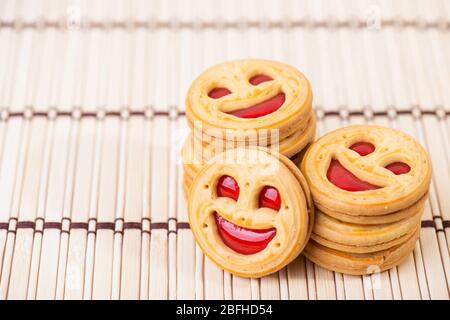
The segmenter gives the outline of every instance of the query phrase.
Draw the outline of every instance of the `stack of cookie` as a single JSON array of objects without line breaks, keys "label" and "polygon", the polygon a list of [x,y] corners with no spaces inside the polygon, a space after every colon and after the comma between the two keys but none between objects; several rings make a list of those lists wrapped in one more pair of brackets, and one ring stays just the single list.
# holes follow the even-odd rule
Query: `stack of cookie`
[{"label": "stack of cookie", "polygon": [[298,256],[308,242],[314,222],[314,208],[307,183],[297,166],[284,156],[272,150],[262,147],[229,149],[225,153],[226,158],[235,160],[223,164],[221,155],[212,158],[202,169],[194,180],[188,198],[189,224],[198,244],[209,258],[225,270],[243,277],[260,277],[278,271]]},{"label": "stack of cookie", "polygon": [[316,125],[315,117],[312,107],[312,94],[310,84],[304,75],[292,67],[278,62],[263,60],[248,59],[229,62],[217,65],[205,71],[194,81],[189,90],[186,101],[186,114],[189,125],[192,131],[184,145],[182,154],[185,171],[184,182],[185,191],[189,188],[193,179],[205,163],[215,155],[229,149],[244,146],[263,146],[277,151],[289,158],[295,158],[305,146],[314,140]]},{"label": "stack of cookie", "polygon": [[427,196],[431,177],[431,165],[426,151],[413,138],[399,131],[378,126],[367,125],[348,127],[331,132],[322,137],[307,150],[300,166],[308,182],[316,209],[316,220],[310,240],[304,251],[305,256],[314,262],[326,268],[343,273],[360,275],[383,271],[398,264],[411,253],[419,236],[422,213]]}]

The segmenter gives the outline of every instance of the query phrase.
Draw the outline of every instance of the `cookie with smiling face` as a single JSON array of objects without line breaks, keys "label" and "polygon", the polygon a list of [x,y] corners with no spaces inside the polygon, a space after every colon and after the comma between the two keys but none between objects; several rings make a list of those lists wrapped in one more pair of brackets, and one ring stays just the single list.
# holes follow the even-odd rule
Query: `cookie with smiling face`
[{"label": "cookie with smiling face", "polygon": [[308,181],[316,205],[325,212],[332,211],[338,212],[351,216],[373,216],[390,214],[412,206],[425,196],[428,190],[431,177],[431,164],[427,153],[422,146],[411,137],[401,131],[374,125],[357,125],[336,130],[327,134],[314,143],[307,151],[301,165],[302,171]]},{"label": "cookie with smiling face", "polygon": [[290,158],[298,158],[304,148],[314,140],[316,129],[316,119],[312,107],[312,94],[309,82],[303,74],[291,66],[274,61],[250,59],[227,62],[211,67],[200,75],[191,85],[186,100],[186,117],[193,132],[187,137],[182,150],[182,157],[185,170],[184,189],[188,190],[192,181],[205,163],[216,155],[229,149],[252,146],[260,146],[270,148]]},{"label": "cookie with smiling face", "polygon": [[188,200],[189,222],[197,242],[207,256],[224,269],[234,274],[245,277],[260,277],[277,271],[298,256],[308,241],[313,225],[313,207],[307,184],[298,168],[284,156],[264,148],[243,148],[229,150],[215,157],[203,167],[192,183]]},{"label": "cookie with smiling face", "polygon": [[411,137],[399,131],[378,126],[367,125],[363,126],[352,126],[331,132],[316,141],[306,152],[301,165],[302,170],[309,184],[316,208],[317,215],[311,238],[304,252],[305,256],[314,262],[331,270],[352,274],[367,274],[388,269],[398,264],[410,254],[420,233],[420,225],[431,177],[431,165],[426,151]]},{"label": "cookie with smiling face", "polygon": [[[211,67],[200,75],[192,84],[189,90],[186,101],[186,114],[189,124],[193,127],[195,121],[200,121],[202,125],[202,131],[211,136],[218,137],[223,140],[247,141],[255,139],[255,131],[266,129],[278,129],[280,141],[298,130],[299,126],[306,123],[310,116],[312,109],[312,92],[309,82],[304,75],[294,68],[288,65],[274,61],[253,59],[247,59],[228,62]],[[226,130],[234,130],[231,137],[226,134]]]}]

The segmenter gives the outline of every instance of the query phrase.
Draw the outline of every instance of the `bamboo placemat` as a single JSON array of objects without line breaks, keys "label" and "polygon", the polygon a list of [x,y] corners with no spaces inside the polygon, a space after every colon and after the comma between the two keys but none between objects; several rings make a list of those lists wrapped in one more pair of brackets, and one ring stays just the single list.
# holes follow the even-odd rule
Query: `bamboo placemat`
[{"label": "bamboo placemat", "polygon": [[[448,195],[450,181],[450,2],[443,0],[363,1],[359,0],[321,1],[143,1],[24,1],[2,0],[0,7],[0,299],[150,299],[269,299],[448,299],[450,284],[450,201]],[[421,236],[414,252],[402,265],[381,274],[359,277],[327,271],[300,257],[280,272],[261,279],[242,279],[223,271],[207,259],[196,245],[188,225],[179,149],[188,130],[184,116],[184,97],[190,83],[204,68],[218,62],[242,57],[260,57],[285,61],[305,72],[312,82],[319,134],[351,123],[376,123],[401,129],[416,137],[430,152],[434,170],[430,194],[423,218]]]}]

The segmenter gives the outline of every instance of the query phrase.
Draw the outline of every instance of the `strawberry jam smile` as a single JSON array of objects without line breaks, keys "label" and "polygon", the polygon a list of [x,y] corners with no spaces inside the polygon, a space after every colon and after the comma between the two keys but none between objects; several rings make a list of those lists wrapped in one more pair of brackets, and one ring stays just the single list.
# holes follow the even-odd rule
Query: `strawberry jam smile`
[{"label": "strawberry jam smile", "polygon": [[269,99],[255,105],[242,109],[227,113],[240,118],[256,118],[264,116],[274,112],[282,106],[285,101],[285,93],[280,93],[275,96]]},{"label": "strawberry jam smile", "polygon": [[338,160],[333,159],[330,164],[329,168],[327,172],[327,176],[328,180],[338,187],[344,190],[354,192],[359,191],[363,191],[379,189],[380,187],[369,183],[358,178],[352,173],[348,170],[342,166]]},{"label": "strawberry jam smile", "polygon": [[[344,190],[353,192],[362,191],[373,190],[381,188],[381,187],[374,185],[360,179],[348,170],[344,168],[338,160],[334,159],[331,162],[327,172],[327,176],[328,180],[338,187]],[[365,156],[373,152],[375,148],[371,143],[365,142],[358,142],[349,147],[350,149],[356,152],[361,156]]]},{"label": "strawberry jam smile", "polygon": [[276,234],[276,228],[262,229],[251,229],[239,226],[225,219],[216,212],[214,215],[219,235],[222,240],[228,247],[237,252],[246,255],[254,254],[263,250],[273,238]]},{"label": "strawberry jam smile", "polygon": [[[327,172],[327,176],[328,180],[338,187],[344,190],[353,192],[379,189],[381,187],[369,183],[358,178],[352,173],[341,165],[339,161],[334,158],[331,162]],[[375,151],[375,146],[367,142],[358,142],[349,147],[350,149],[356,152],[363,157]],[[395,162],[384,167],[396,175],[407,174],[410,170],[410,166],[402,162]]]}]

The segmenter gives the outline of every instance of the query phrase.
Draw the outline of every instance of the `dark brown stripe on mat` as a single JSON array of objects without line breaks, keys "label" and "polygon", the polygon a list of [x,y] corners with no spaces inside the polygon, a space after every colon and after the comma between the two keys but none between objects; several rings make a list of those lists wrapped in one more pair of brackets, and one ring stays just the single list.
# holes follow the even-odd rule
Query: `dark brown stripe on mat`
[{"label": "dark brown stripe on mat", "polygon": [[121,115],[121,112],[119,111],[109,111],[105,112],[105,114],[106,116],[110,116],[117,117]]},{"label": "dark brown stripe on mat", "polygon": [[338,111],[324,111],[324,115],[327,116],[340,116],[340,112]]},{"label": "dark brown stripe on mat", "polygon": [[[373,116],[388,116],[388,112],[386,111],[374,111],[373,114]],[[412,114],[412,111],[411,111],[409,112],[408,113],[408,114]]]},{"label": "dark brown stripe on mat", "polygon": [[97,222],[96,227],[97,230],[115,230],[115,223],[109,222]]},{"label": "dark brown stripe on mat", "polygon": [[363,116],[366,114],[362,111],[349,111],[348,114],[350,116]]},{"label": "dark brown stripe on mat", "polygon": [[[380,111],[375,111],[369,106],[366,110],[376,117],[379,116],[390,116],[391,111],[395,115],[415,115],[415,113],[418,112],[420,118],[420,115],[431,115],[440,117],[442,116],[446,116],[450,115],[450,111],[447,111],[443,109],[431,110],[416,108],[418,110],[416,111],[414,109],[408,110],[397,110],[394,108],[390,110]],[[347,106],[343,106],[343,111],[347,111],[349,116],[365,116],[367,112],[363,111],[349,111]],[[323,116],[341,116],[341,110],[323,110]],[[316,112],[317,111],[322,109],[316,108]]]},{"label": "dark brown stripe on mat", "polygon": [[190,229],[190,227],[189,223],[185,222],[180,222],[178,223],[177,224],[177,229]]},{"label": "dark brown stripe on mat", "polygon": [[[170,230],[169,229],[168,234],[174,233],[172,234],[177,234],[178,230],[185,229],[190,229],[190,227],[189,223],[185,222],[177,222],[176,226],[176,230]],[[175,218],[171,218],[175,220],[177,219]]]},{"label": "dark brown stripe on mat", "polygon": [[38,117],[47,117],[49,113],[45,111],[35,111],[34,113],[33,111],[33,116]]},{"label": "dark brown stripe on mat", "polygon": [[[82,111],[77,114],[77,111],[57,111],[53,114],[57,117],[69,117],[92,118],[99,117],[103,111],[96,112],[92,111]],[[151,115],[157,117],[169,117],[173,112],[175,118],[181,116],[185,116],[185,111],[155,111],[150,112]],[[126,110],[129,117],[146,117],[146,111],[144,110]],[[26,111],[16,111],[7,113],[7,117],[11,118],[20,117],[26,117]],[[31,117],[49,117],[51,111],[35,111],[31,113]],[[106,111],[102,114],[107,117],[119,117],[123,114],[121,111]]]},{"label": "dark brown stripe on mat", "polygon": [[432,220],[423,220],[421,223],[421,227],[424,228],[436,228],[436,225],[434,221]]},{"label": "dark brown stripe on mat", "polygon": [[[154,114],[154,116],[169,116],[170,114],[170,112],[166,111],[155,111]],[[184,113],[185,112],[181,113],[184,114]]]},{"label": "dark brown stripe on mat", "polygon": [[129,229],[137,229],[141,230],[142,228],[142,223],[138,222],[126,222],[123,224],[123,228],[124,230]]},{"label": "dark brown stripe on mat", "polygon": [[[130,111],[129,114],[131,116],[145,116],[145,111],[140,110],[138,111]],[[168,112],[167,113],[168,115]]]},{"label": "dark brown stripe on mat", "polygon": [[[450,116],[450,111],[447,111],[443,108],[433,110],[423,109],[416,107],[416,109],[406,110],[397,110],[394,108],[389,111],[373,111],[369,105],[367,111],[374,117],[382,116],[387,117],[391,114],[395,115],[410,115],[419,118],[424,115],[435,116],[441,118],[441,117]],[[82,111],[77,114],[76,112],[64,111],[57,111],[53,114],[57,117],[92,118],[98,117],[102,114],[106,117],[121,117],[122,113],[121,111],[107,111],[103,113],[102,112]],[[342,116],[342,112],[346,112],[348,116],[366,116],[366,111],[352,111],[348,110],[348,106],[343,106],[343,109],[335,110],[324,110],[319,106],[315,107],[316,112],[322,112],[322,116],[334,116],[338,117]],[[158,117],[170,117],[175,118],[185,116],[185,111],[150,111],[151,116]],[[146,117],[146,111],[138,110],[126,110],[129,117]],[[7,114],[6,119],[9,118],[20,117],[27,118],[26,111],[14,111]],[[44,111],[40,111],[31,113],[31,117],[49,117],[50,112]]]},{"label": "dark brown stripe on mat", "polygon": [[412,112],[409,110],[399,110],[395,112],[399,115],[410,115]]},{"label": "dark brown stripe on mat", "polygon": [[34,229],[36,224],[35,223],[34,221],[18,221],[16,227],[18,229]]},{"label": "dark brown stripe on mat", "polygon": [[[318,29],[338,30],[341,29],[371,29],[372,25],[365,20],[357,19],[333,20],[315,20],[303,19],[270,21],[264,20],[222,21],[187,21],[165,20],[152,20],[148,21],[136,20],[94,21],[83,20],[69,25],[65,19],[58,20],[22,21],[0,21],[0,29],[12,29],[18,31],[33,29],[41,30],[44,29],[55,29],[63,31],[80,29],[84,31],[95,30],[123,30],[130,31],[142,29],[157,30],[161,29],[180,30],[186,29],[191,30],[209,30],[238,29],[259,29],[263,30],[272,29],[290,29],[299,28],[311,30]],[[444,31],[450,30],[450,21],[438,20],[426,22],[418,20],[398,19],[381,19],[379,23],[380,28],[385,27],[402,29],[407,28],[412,28],[420,30],[428,30],[432,29]]]},{"label": "dark brown stripe on mat", "polygon": [[93,118],[97,116],[97,113],[92,111],[88,112],[82,112],[81,116],[85,118]]},{"label": "dark brown stripe on mat", "polygon": [[[34,229],[37,224],[33,221],[18,221],[16,225],[16,229]],[[96,230],[115,230],[115,223],[111,222],[96,222]],[[130,229],[135,229],[142,230],[142,222],[123,222],[123,230]],[[62,222],[43,222],[43,229],[55,229],[62,230]],[[156,222],[150,224],[150,230],[163,229],[168,230],[169,222]],[[421,221],[421,228],[434,228],[438,231],[442,231],[444,229],[438,229],[434,220],[425,220]],[[83,229],[88,230],[89,224],[86,222],[72,222],[70,225],[70,229]],[[190,229],[190,226],[188,222],[176,222],[176,230],[185,229]],[[10,223],[2,222],[0,224],[0,230],[8,230]],[[443,228],[450,228],[450,220],[442,220]],[[169,218],[168,221],[172,220],[176,221],[176,218]],[[124,220],[121,218],[117,218],[116,220]],[[169,232],[176,232],[174,229]],[[18,219],[12,218],[10,220],[16,220]],[[145,218],[143,220],[149,220],[151,219]],[[144,233],[149,231],[143,230]],[[435,217],[441,219],[441,217]],[[38,219],[42,220],[44,219],[40,218]]]},{"label": "dark brown stripe on mat", "polygon": [[87,230],[88,228],[88,223],[82,222],[71,222],[70,227],[70,229],[83,229]]},{"label": "dark brown stripe on mat", "polygon": [[62,223],[60,222],[45,222],[43,225],[43,229],[60,229],[60,231],[62,227]]},{"label": "dark brown stripe on mat", "polygon": [[168,223],[166,222],[159,222],[155,223],[151,223],[150,228],[151,230],[156,229],[168,229]]}]

